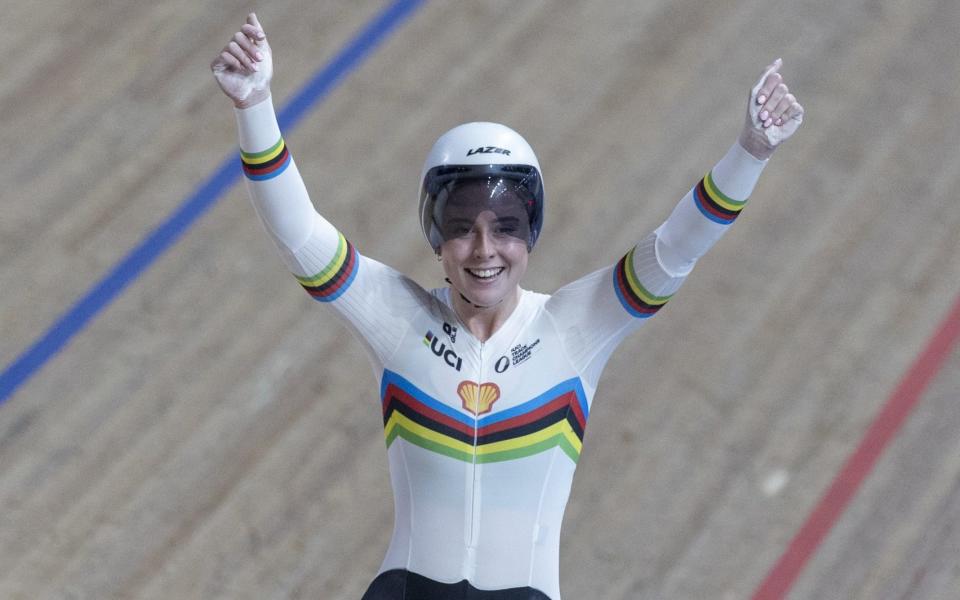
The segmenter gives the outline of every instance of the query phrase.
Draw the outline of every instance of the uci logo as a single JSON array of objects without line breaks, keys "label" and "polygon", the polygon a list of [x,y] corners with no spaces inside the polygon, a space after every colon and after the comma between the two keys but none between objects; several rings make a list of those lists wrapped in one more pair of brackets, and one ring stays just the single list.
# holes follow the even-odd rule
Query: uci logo
[{"label": "uci logo", "polygon": [[428,330],[423,341],[424,345],[428,346],[435,355],[442,358],[447,365],[459,372],[462,366],[462,359],[451,349],[447,349],[446,344],[442,341],[430,331]]},{"label": "uci logo", "polygon": [[510,150],[502,148],[491,146],[487,146],[483,147],[479,147],[475,149],[469,149],[466,156],[470,156],[476,154],[489,154],[493,153],[502,154],[508,156],[510,155]]}]

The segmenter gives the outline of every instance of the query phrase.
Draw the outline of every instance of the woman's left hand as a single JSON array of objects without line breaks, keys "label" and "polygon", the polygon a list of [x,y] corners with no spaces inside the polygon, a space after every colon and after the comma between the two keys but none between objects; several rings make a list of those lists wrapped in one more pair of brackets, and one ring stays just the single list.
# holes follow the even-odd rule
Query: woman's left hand
[{"label": "woman's left hand", "polygon": [[776,148],[795,133],[803,120],[804,109],[791,92],[778,71],[782,65],[782,59],[778,59],[765,69],[764,73],[751,91],[748,102],[746,121],[739,139],[741,146],[758,159],[765,160],[771,156]]}]

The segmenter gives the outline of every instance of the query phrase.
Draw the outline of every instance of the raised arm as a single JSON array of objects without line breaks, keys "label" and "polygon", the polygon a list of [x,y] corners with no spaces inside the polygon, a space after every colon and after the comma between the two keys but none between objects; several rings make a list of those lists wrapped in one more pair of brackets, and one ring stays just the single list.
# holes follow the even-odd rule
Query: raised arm
[{"label": "raised arm", "polygon": [[737,140],[715,166],[683,197],[663,224],[637,244],[616,264],[565,286],[549,300],[548,309],[554,315],[562,336],[569,337],[568,350],[589,385],[594,385],[607,358],[620,341],[646,319],[657,313],[679,288],[698,260],[717,242],[739,215],[773,152],[796,131],[803,118],[803,108],[785,85],[779,71],[783,61],[779,59],[767,67],[748,95],[745,122]]},{"label": "raised arm", "polygon": [[779,59],[767,67],[749,93],[744,124],[737,141],[714,167],[680,202],[667,220],[657,231],[656,252],[661,266],[674,277],[688,274],[695,263],[726,231],[742,210],[767,162],[777,148],[797,130],[803,118],[803,109],[790,92],[779,72],[783,60]]},{"label": "raised arm", "polygon": [[377,262],[360,255],[341,233],[316,211],[293,159],[281,135],[270,93],[273,65],[271,48],[256,15],[252,13],[211,64],[212,72],[222,91],[233,102],[238,126],[242,165],[251,202],[265,227],[279,249],[284,262],[302,286],[315,300],[327,303],[350,324],[378,361],[393,351],[406,324],[406,317],[417,307],[422,290],[400,274]]},{"label": "raised arm", "polygon": [[[272,51],[264,31],[256,15],[252,12],[212,63],[211,70],[222,91],[233,103],[238,128],[242,167],[251,201],[265,228],[276,244],[286,265],[307,292],[319,302],[331,302],[340,298],[355,284],[360,270],[361,257],[343,235],[316,211],[278,125],[270,91],[273,70]],[[366,269],[372,273],[383,265],[373,265]],[[386,296],[369,293],[371,299]],[[348,308],[342,305],[339,309],[342,315]]]},{"label": "raised arm", "polygon": [[[242,164],[251,200],[264,225],[288,260],[304,247],[313,233],[318,233],[335,248],[339,245],[339,234],[316,212],[294,161],[282,137],[273,107],[270,86],[273,73],[272,52],[265,34],[255,14],[251,12],[246,21],[211,64],[213,74],[222,91],[234,104],[239,136]],[[296,266],[308,269],[305,265],[289,265],[299,277]]]}]

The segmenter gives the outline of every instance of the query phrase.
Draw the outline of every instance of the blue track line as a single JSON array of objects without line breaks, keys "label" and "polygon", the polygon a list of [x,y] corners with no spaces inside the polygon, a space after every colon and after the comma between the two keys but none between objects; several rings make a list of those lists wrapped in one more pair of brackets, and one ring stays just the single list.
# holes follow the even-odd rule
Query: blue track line
[{"label": "blue track line", "polygon": [[[0,373],[0,406],[5,402],[64,347],[167,250],[183,237],[190,227],[218,201],[239,179],[241,172],[236,148],[193,193],[181,203],[177,210],[149,234],[68,310],[33,344]],[[277,114],[281,130],[287,131],[297,126],[308,111],[316,106],[382,42],[426,0],[395,0],[366,25],[328,64],[318,71],[287,103]]]}]

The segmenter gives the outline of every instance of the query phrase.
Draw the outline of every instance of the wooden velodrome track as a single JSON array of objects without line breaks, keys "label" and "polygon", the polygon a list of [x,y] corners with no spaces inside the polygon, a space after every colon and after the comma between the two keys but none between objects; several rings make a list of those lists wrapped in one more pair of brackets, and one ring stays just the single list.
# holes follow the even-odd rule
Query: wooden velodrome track
[{"label": "wooden velodrome track", "polygon": [[[440,273],[419,233],[413,204],[421,160],[436,136],[459,121],[500,120],[520,130],[538,151],[548,185],[547,223],[524,286],[545,291],[618,258],[656,224],[735,140],[746,92],[766,62],[783,55],[784,73],[808,111],[803,129],[773,160],[743,216],[664,311],[615,353],[597,395],[563,531],[562,585],[565,599],[739,599],[753,596],[819,502],[960,293],[960,41],[960,4],[954,0],[788,0],[551,2],[426,2],[286,135],[318,208],[364,252],[406,272],[428,287],[440,285]],[[0,404],[0,598],[359,598],[382,558],[394,519],[375,386],[359,344],[286,274],[237,184],[176,243]],[[275,50],[278,108],[388,5],[384,0],[345,2],[54,1],[5,4],[0,110],[3,135],[0,234],[0,360],[6,369],[234,151],[232,109],[209,75],[208,64],[251,9],[257,9]],[[810,560],[786,588],[795,599],[960,599],[960,351],[948,345],[944,362],[879,460],[821,543],[805,542]]]}]

